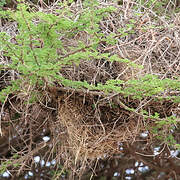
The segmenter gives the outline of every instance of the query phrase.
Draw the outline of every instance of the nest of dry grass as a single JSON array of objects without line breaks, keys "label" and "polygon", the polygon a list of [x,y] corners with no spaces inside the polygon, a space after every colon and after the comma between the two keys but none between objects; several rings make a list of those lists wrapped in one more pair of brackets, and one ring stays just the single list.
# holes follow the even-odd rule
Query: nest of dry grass
[{"label": "nest of dry grass", "polygon": [[[63,142],[66,144],[63,144],[63,152],[68,152],[75,158],[75,162],[92,160],[106,156],[110,156],[117,153],[121,153],[121,148],[120,144],[125,142],[132,143],[137,142],[141,133],[146,132],[152,128],[149,128],[155,126],[155,121],[152,119],[146,119],[139,113],[132,113],[125,109],[122,105],[117,103],[118,95],[112,100],[110,101],[105,98],[90,97],[86,96],[79,95],[78,93],[73,93],[68,95],[66,95],[58,99],[59,104],[58,115],[59,124],[59,128],[65,130],[65,136],[63,136]],[[156,102],[152,100],[142,102],[138,101],[130,100],[131,99],[125,101],[129,106],[131,108],[139,109],[143,107],[144,110],[148,110],[150,114],[159,113],[161,118],[171,116],[175,109],[179,112],[178,104],[168,101],[160,102]],[[149,132],[146,140],[152,143],[153,137],[154,135]],[[169,126],[165,127],[163,127],[167,130]]]},{"label": "nest of dry grass", "polygon": [[144,130],[142,122],[142,118],[140,119],[134,116],[130,116],[128,112],[118,107],[112,107],[109,103],[96,104],[96,108],[93,108],[93,102],[86,99],[83,103],[83,99],[77,96],[75,97],[70,97],[64,100],[65,101],[60,100],[59,103],[58,117],[61,124],[66,128],[67,132],[67,141],[68,145],[65,147],[69,147],[74,156],[76,160],[86,158],[86,160],[91,159],[95,159],[99,157],[103,157],[105,155],[110,155],[119,152],[118,143],[128,141],[135,141],[135,137],[140,133],[140,131]]}]

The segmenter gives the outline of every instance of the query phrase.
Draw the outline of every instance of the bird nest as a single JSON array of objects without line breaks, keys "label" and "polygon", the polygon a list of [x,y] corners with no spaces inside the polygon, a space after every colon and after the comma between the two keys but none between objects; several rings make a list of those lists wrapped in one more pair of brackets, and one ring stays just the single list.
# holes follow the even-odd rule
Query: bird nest
[{"label": "bird nest", "polygon": [[59,102],[58,116],[59,122],[66,132],[65,140],[63,140],[66,145],[62,146],[68,149],[68,151],[74,155],[76,160],[89,159],[95,159],[99,157],[103,157],[105,155],[111,155],[115,153],[120,153],[121,150],[119,146],[121,142],[131,142],[135,141],[135,137],[144,130],[143,118],[136,115],[132,115],[131,113],[124,109],[119,106],[105,100],[99,100],[95,101],[89,97],[81,97],[76,94],[74,94],[67,97],[59,98],[58,102]]}]

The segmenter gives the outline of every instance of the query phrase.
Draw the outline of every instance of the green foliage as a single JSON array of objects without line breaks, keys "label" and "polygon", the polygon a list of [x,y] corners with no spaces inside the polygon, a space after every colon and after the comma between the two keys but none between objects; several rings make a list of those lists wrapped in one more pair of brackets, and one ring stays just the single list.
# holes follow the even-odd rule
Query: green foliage
[{"label": "green foliage", "polygon": [[16,168],[20,166],[20,164],[18,162],[14,163],[13,164],[13,160],[17,160],[19,157],[19,155],[18,154],[14,154],[12,158],[12,160],[8,160],[1,162],[0,170],[0,174],[2,174],[7,171],[7,168],[12,165],[12,166]]},{"label": "green foliage", "polygon": [[[126,82],[125,82],[121,80],[108,80],[105,85],[100,84],[96,87],[93,88],[99,90],[106,92],[117,92],[123,94],[125,97],[130,96],[135,99],[137,99],[141,100],[144,98],[148,97],[152,97],[160,99],[162,98],[163,100],[163,96],[164,92],[171,90],[175,90],[179,91],[180,89],[180,84],[178,80],[164,79],[162,80],[157,77],[157,76],[148,74],[150,75],[146,75],[138,80],[135,79],[129,80]],[[177,96],[173,96],[175,97],[168,97],[176,102],[179,102],[179,97]],[[124,85],[124,87],[121,86]]]},{"label": "green foliage", "polygon": [[[156,121],[155,123],[157,124],[153,127],[152,132],[155,136],[156,134],[157,139],[158,139],[167,144],[171,146],[175,146],[173,147],[177,148],[179,147],[177,143],[176,145],[176,141],[175,138],[172,133],[173,132],[177,129],[175,128],[178,122],[178,119],[176,117],[172,116],[171,116],[164,119]],[[159,114],[157,113],[155,113],[155,115],[151,117],[153,118],[157,118],[159,119]]]},{"label": "green foliage", "polygon": [[[94,35],[96,33],[100,30],[98,22],[109,13],[115,10],[111,7],[99,9],[97,7],[97,2],[93,4],[91,1],[90,5],[95,8],[92,8],[89,12],[89,8],[85,8],[77,22],[72,19],[72,15],[68,8],[62,9],[57,12],[61,14],[59,16],[52,14],[48,14],[41,12],[31,12],[29,8],[23,3],[18,5],[16,12],[7,12],[8,16],[12,19],[18,23],[18,30],[19,32],[15,39],[15,43],[11,43],[11,37],[4,33],[1,33],[0,36],[1,43],[0,44],[4,56],[11,57],[12,63],[7,65],[3,65],[2,69],[12,69],[20,74],[21,80],[16,81],[12,82],[12,85],[8,87],[1,92],[1,101],[4,99],[5,95],[16,91],[21,88],[20,84],[24,81],[32,85],[43,85],[45,77],[49,81],[58,80],[62,80],[62,83],[66,86],[70,85],[75,88],[84,87],[88,88],[89,86],[84,82],[71,82],[70,80],[66,80],[58,75],[58,73],[62,65],[72,64],[73,63],[78,64],[80,59],[88,59],[95,58],[99,55],[97,51],[94,47],[100,42],[101,38]],[[88,47],[86,47],[83,42],[79,42],[79,46],[71,49],[78,52],[67,55],[68,54],[65,49],[61,40],[58,40],[60,36],[72,36],[82,30],[84,30],[94,37],[90,39],[93,44]],[[65,57],[58,55],[57,49],[62,49],[66,53]],[[62,17],[65,12],[69,15],[69,19]],[[35,23],[36,20],[39,23]],[[88,1],[86,3],[90,4]]]},{"label": "green foliage", "polygon": [[[29,7],[22,3],[18,5],[16,12],[7,11],[6,14],[1,13],[1,16],[7,16],[18,23],[18,30],[19,32],[15,39],[15,43],[11,43],[11,37],[4,33],[0,33],[0,45],[4,56],[11,57],[12,63],[2,66],[1,69],[12,69],[19,73],[21,78],[15,81],[12,81],[10,86],[0,92],[0,98],[2,102],[5,99],[6,95],[13,92],[20,91],[22,82],[27,82],[31,85],[42,86],[46,81],[51,82],[55,80],[60,80],[63,85],[75,88],[83,88],[92,89],[96,88],[91,86],[86,82],[73,82],[60,76],[58,73],[62,66],[74,63],[74,64],[78,64],[80,60],[85,59],[87,60],[104,58],[112,62],[117,61],[129,64],[131,66],[137,66],[127,59],[121,59],[116,56],[109,56],[109,54],[99,54],[97,48],[99,41],[105,41],[110,44],[114,44],[116,41],[114,38],[115,34],[111,34],[107,37],[100,33],[99,22],[111,12],[112,12],[116,9],[112,7],[104,8],[98,8],[98,2],[96,1],[91,2],[89,1],[84,2],[85,8],[77,21],[72,19],[72,14],[68,8],[68,7],[58,10],[59,16],[52,14],[48,14],[41,12],[31,12]],[[83,41],[79,41],[79,45],[76,47],[70,47],[73,53],[68,53],[64,46],[63,42],[59,38],[59,36],[65,36],[67,37],[72,36],[81,31],[86,31],[90,36],[89,40],[91,44],[86,46]],[[108,85],[100,89],[100,84],[97,89],[103,90],[104,89],[110,90],[117,89],[116,85],[112,88]],[[56,49],[61,49],[66,54],[63,56],[59,56]],[[67,14],[70,18],[62,18],[63,14]],[[39,23],[35,23],[36,20]]]},{"label": "green foliage", "polygon": [[10,162],[12,161],[8,160],[6,161],[1,163],[0,172],[0,174],[2,174],[7,170],[7,166],[12,163]]},{"label": "green foliage", "polygon": [[174,145],[176,149],[180,150],[180,144],[176,144]]},{"label": "green foliage", "polygon": [[[176,9],[178,5],[178,1],[176,0],[168,1],[170,0],[137,0],[137,4],[139,4],[134,8],[139,9],[140,6],[141,8],[141,10],[146,11],[145,7],[146,8],[151,9],[153,11],[158,15],[162,15],[162,13],[166,13],[166,15],[170,12],[171,12]],[[170,10],[169,12],[167,11]]]},{"label": "green foliage", "polygon": [[56,180],[63,176],[64,177],[68,176],[70,174],[69,170],[65,169],[64,166],[63,166],[60,164],[59,164],[56,170],[51,170],[50,173],[52,177],[52,180]]},{"label": "green foliage", "polygon": [[145,97],[151,97],[157,95],[158,95],[158,98],[162,96],[165,91],[174,90],[180,90],[180,84],[178,80],[164,79],[162,80],[157,77],[158,76],[152,75],[145,75],[144,77],[139,80],[130,80],[127,82],[127,86],[124,90],[125,95],[131,95],[135,98],[137,99],[141,99]]},{"label": "green foliage", "polygon": [[1,8],[6,4],[6,0],[1,0],[0,3],[0,8]]},{"label": "green foliage", "polygon": [[121,37],[124,37],[130,34],[134,34],[135,33],[135,29],[136,25],[135,27],[136,21],[134,19],[130,19],[128,24],[126,24],[126,27],[120,28],[118,29],[118,33],[119,32]]}]

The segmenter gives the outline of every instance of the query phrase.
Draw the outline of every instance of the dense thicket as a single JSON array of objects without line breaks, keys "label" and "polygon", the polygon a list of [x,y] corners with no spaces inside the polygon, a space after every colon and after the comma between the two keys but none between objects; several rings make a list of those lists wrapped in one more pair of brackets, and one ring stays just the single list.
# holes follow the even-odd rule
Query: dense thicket
[{"label": "dense thicket", "polygon": [[0,179],[7,179],[122,179],[180,179],[180,163],[179,159],[180,139],[179,127],[180,115],[180,61],[179,57],[180,47],[180,36],[179,1],[125,1],[81,0],[73,1],[30,1],[1,1],[0,8],[1,25],[0,30],[0,160]]}]

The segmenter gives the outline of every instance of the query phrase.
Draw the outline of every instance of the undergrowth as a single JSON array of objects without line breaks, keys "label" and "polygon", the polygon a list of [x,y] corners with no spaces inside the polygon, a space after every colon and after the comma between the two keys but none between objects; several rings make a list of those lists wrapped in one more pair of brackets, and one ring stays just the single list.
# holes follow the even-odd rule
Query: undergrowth
[{"label": "undergrowth", "polygon": [[[118,62],[135,69],[141,69],[145,68],[128,59],[122,58],[109,52],[99,52],[99,44],[103,42],[107,45],[115,45],[118,41],[117,34],[111,33],[107,35],[101,32],[100,21],[108,17],[109,14],[115,12],[116,8],[112,6],[100,8],[97,0],[85,1],[83,4],[84,8],[77,17],[74,16],[67,3],[61,3],[60,5],[65,7],[55,11],[54,13],[35,11],[23,2],[19,4],[16,11],[9,10],[5,11],[0,11],[1,18],[17,22],[18,32],[16,37],[12,37],[4,32],[0,32],[0,46],[2,55],[9,59],[9,63],[0,63],[0,70],[8,70],[16,72],[16,78],[12,80],[8,86],[1,90],[0,95],[0,100],[3,104],[9,94],[22,94],[31,96],[29,103],[36,101],[36,95],[48,86],[54,86],[57,81],[60,86],[77,90],[86,90],[84,91],[103,93],[105,97],[114,94],[119,94],[124,98],[131,98],[135,100],[152,99],[156,101],[161,101],[168,100],[176,103],[180,103],[180,97],[175,95],[173,97],[170,92],[179,92],[180,88],[179,77],[167,78],[161,78],[156,75],[148,74],[126,80],[118,79],[110,79],[103,83],[91,84],[86,81],[75,81],[65,78],[60,72],[63,68],[70,65],[74,65],[78,67],[80,61],[104,60],[110,63]],[[119,102],[122,107],[129,111],[142,116],[146,120],[149,118],[154,120],[155,124],[152,131],[157,138],[169,145],[179,148],[180,145],[176,143],[171,133],[179,121],[178,117],[172,116],[161,118],[157,112],[153,115],[142,109],[139,113],[134,109],[129,107],[122,102]],[[87,44],[84,40],[78,40],[76,45],[66,47],[66,43],[62,39],[69,39],[82,32],[88,34]],[[125,29],[118,29],[119,37],[123,37],[129,34],[135,34],[136,21],[132,19]],[[154,8],[158,8],[163,6],[162,1],[155,4]],[[153,0],[146,4],[148,7],[153,4]]]}]

